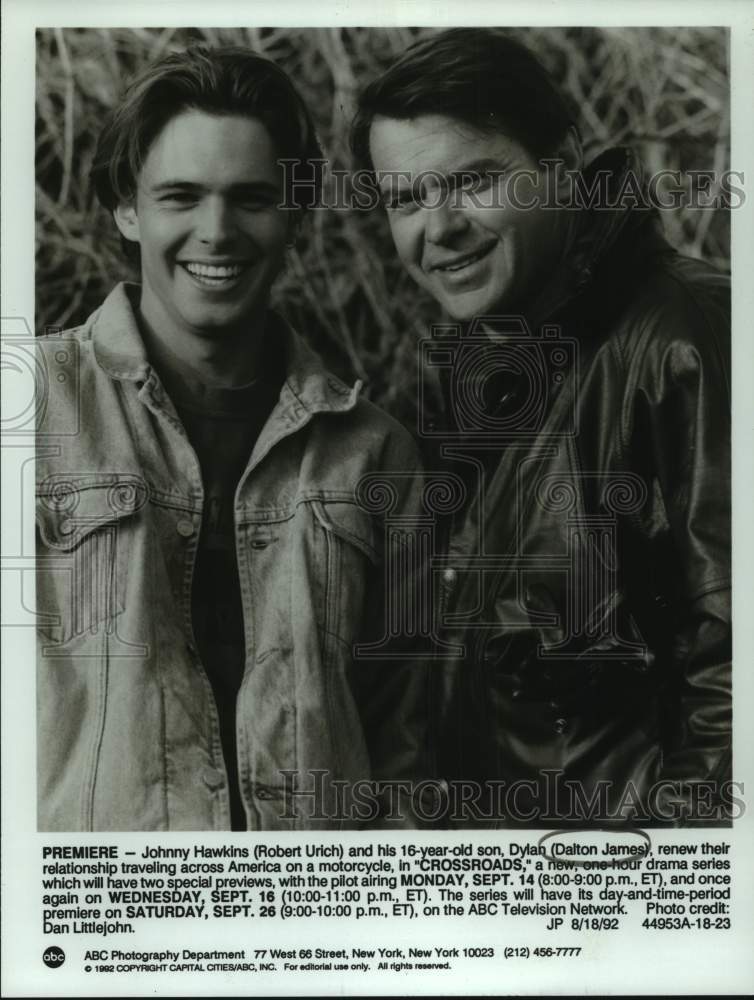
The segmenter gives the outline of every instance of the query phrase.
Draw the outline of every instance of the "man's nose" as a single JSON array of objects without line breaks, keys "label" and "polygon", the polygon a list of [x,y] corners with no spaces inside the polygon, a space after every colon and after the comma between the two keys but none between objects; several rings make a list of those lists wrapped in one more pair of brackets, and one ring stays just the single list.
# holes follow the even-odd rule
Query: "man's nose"
[{"label": "man's nose", "polygon": [[468,221],[462,208],[451,206],[451,198],[446,194],[439,203],[429,204],[423,209],[425,217],[425,238],[427,242],[442,245],[452,243],[455,238],[464,233],[468,226]]},{"label": "man's nose", "polygon": [[235,226],[232,208],[223,197],[213,196],[204,200],[200,207],[196,221],[196,236],[200,242],[210,245],[221,244],[233,235]]}]

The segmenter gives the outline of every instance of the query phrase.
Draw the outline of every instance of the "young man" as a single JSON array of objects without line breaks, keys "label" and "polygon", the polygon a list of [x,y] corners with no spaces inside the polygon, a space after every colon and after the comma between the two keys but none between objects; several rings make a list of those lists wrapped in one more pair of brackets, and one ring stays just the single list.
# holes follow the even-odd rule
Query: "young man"
[{"label": "young man", "polygon": [[[730,762],[729,288],[726,280],[701,262],[680,257],[665,243],[656,214],[642,202],[641,166],[629,150],[612,148],[584,169],[579,137],[566,101],[529,51],[497,30],[458,28],[423,39],[362,93],[352,135],[355,155],[377,177],[398,255],[418,284],[433,296],[458,327],[424,346],[427,363],[441,374],[447,403],[440,455],[465,477],[471,501],[450,532],[446,555],[434,561],[443,585],[442,620],[465,654],[438,676],[448,777],[483,783],[486,795],[466,786],[457,821],[713,822],[724,817]],[[425,426],[430,445],[438,432]]]},{"label": "young man", "polygon": [[221,830],[351,826],[374,809],[353,810],[349,790],[356,781],[410,776],[422,739],[415,711],[419,674],[368,670],[352,663],[353,644],[380,637],[383,575],[379,525],[357,502],[357,486],[367,473],[399,471],[396,512],[411,515],[417,459],[411,438],[397,424],[331,375],[268,304],[270,288],[296,235],[301,210],[291,208],[279,159],[298,160],[300,172],[321,156],[309,114],[285,74],[270,61],[243,49],[195,49],[163,58],[133,83],[103,129],[92,169],[97,194],[140,259],[141,285],[120,284],[83,326],[39,344],[50,388],[39,425],[37,454],[38,608],[42,623],[38,675],[39,828],[45,830]]}]

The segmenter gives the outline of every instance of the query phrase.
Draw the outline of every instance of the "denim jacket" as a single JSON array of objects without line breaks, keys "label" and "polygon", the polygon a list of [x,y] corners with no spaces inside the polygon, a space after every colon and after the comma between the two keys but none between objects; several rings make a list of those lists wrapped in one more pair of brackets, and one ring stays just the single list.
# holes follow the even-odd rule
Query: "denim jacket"
[{"label": "denim jacket", "polygon": [[[148,361],[125,286],[120,284],[81,328],[40,339],[40,363],[48,388],[41,405],[37,441],[38,782],[40,830],[222,830],[230,828],[228,785],[213,694],[192,634],[191,591],[204,500],[199,465],[171,402]],[[399,471],[399,511],[410,512],[417,490],[411,473],[419,465],[412,439],[398,424],[326,371],[290,329],[282,324],[288,373],[277,403],[257,441],[236,492],[234,518],[246,642],[245,671],[237,701],[236,724],[240,789],[250,830],[353,827],[354,813],[343,809],[344,789],[364,778],[411,776],[423,738],[415,709],[423,699],[421,675],[361,670],[352,657],[353,644],[380,632],[384,589],[381,525],[357,502],[355,487],[365,473]]]}]

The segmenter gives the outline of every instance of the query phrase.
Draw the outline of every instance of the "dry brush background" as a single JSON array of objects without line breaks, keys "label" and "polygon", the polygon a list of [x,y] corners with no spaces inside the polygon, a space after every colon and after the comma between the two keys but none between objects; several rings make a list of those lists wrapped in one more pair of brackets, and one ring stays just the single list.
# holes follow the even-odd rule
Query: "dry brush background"
[{"label": "dry brush background", "polygon": [[[88,175],[97,134],[105,114],[132,75],[162,53],[200,41],[210,45],[243,43],[274,58],[289,72],[312,110],[325,152],[335,169],[349,169],[348,128],[357,91],[418,36],[433,29],[395,28],[83,29],[40,29],[37,50],[37,330],[76,325],[97,307],[115,282],[131,275],[120,249],[114,225],[96,202]],[[726,170],[729,164],[729,101],[726,30],[714,28],[671,28],[600,29],[574,28],[511,29],[511,33],[527,43],[568,91],[579,109],[586,148],[590,155],[618,142],[638,148],[650,170]],[[405,277],[394,256],[383,214],[320,210],[312,212],[276,290],[276,303],[340,376],[364,378],[368,395],[398,417],[413,424],[416,344],[438,317],[436,307]],[[678,249],[727,269],[729,253],[729,220],[726,212],[683,208],[662,212],[667,234]]]}]

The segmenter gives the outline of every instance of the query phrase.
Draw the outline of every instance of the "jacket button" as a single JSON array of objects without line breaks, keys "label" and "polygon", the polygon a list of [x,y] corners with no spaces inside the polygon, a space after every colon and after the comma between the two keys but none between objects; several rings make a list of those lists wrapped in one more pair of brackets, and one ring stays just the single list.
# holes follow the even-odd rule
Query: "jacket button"
[{"label": "jacket button", "polygon": [[177,522],[176,527],[178,534],[185,538],[191,537],[194,533],[194,526],[192,521],[187,519],[182,519]]},{"label": "jacket button", "polygon": [[215,768],[208,767],[202,772],[202,777],[207,787],[214,791],[222,787],[225,783],[225,779],[223,774]]},{"label": "jacket button", "polygon": [[442,577],[443,583],[446,589],[451,590],[455,586],[457,579],[457,571],[451,567],[447,567],[443,572]]},{"label": "jacket button", "polygon": [[567,720],[563,718],[559,718],[555,720],[554,728],[555,732],[559,735],[563,733],[567,727]]},{"label": "jacket button", "polygon": [[251,541],[251,548],[257,550],[261,550],[266,548],[269,544],[269,540],[259,538]]}]

